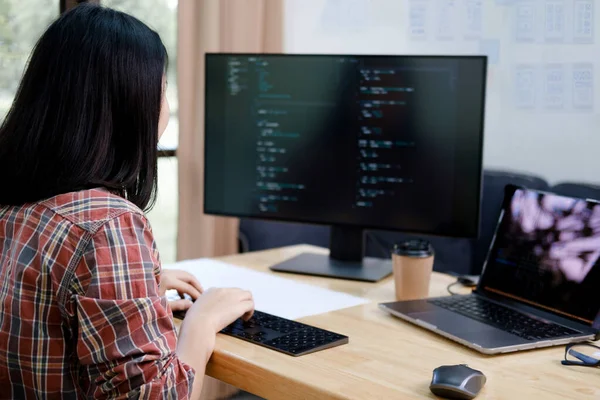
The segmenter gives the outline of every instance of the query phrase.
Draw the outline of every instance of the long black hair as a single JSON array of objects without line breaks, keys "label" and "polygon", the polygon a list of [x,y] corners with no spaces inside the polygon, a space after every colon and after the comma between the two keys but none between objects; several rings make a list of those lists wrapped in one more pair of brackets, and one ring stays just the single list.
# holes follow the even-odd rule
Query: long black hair
[{"label": "long black hair", "polygon": [[40,200],[64,193],[97,187],[103,187],[129,200],[142,209],[151,209],[156,197],[158,128],[163,87],[163,77],[168,60],[166,50],[158,34],[134,17],[108,8],[90,4],[80,4],[56,20],[39,39],[33,51],[11,108],[0,128],[0,205],[19,205]]}]

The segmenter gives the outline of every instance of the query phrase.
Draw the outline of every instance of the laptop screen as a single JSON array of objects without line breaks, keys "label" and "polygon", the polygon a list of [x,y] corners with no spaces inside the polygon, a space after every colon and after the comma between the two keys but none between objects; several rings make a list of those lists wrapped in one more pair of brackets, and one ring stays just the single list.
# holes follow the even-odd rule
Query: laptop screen
[{"label": "laptop screen", "polygon": [[505,296],[571,318],[600,329],[600,203],[567,197],[515,187],[511,187],[507,192],[502,216],[479,288],[492,293]]}]

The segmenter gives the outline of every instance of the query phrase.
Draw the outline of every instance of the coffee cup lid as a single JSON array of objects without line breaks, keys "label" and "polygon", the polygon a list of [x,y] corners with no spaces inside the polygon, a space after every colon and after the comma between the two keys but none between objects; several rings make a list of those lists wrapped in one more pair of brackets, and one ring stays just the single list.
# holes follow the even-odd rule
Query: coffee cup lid
[{"label": "coffee cup lid", "polygon": [[395,245],[393,250],[394,254],[403,256],[416,257],[428,257],[433,255],[434,251],[432,246],[429,241],[418,239],[414,239]]}]

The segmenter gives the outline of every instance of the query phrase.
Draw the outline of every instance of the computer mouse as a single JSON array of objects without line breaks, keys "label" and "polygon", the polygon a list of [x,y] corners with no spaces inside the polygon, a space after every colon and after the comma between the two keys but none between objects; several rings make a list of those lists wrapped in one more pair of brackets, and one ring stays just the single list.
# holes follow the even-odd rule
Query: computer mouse
[{"label": "computer mouse", "polygon": [[486,377],[482,372],[471,368],[464,364],[458,365],[440,366],[433,371],[433,375],[430,387],[431,392],[437,396],[448,399],[461,399],[469,400],[476,397],[486,383]]}]

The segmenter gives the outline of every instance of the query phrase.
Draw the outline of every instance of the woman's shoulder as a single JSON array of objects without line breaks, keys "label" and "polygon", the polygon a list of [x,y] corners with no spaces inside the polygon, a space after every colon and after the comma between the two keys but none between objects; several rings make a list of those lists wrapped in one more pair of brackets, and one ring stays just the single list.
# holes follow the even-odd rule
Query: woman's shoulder
[{"label": "woman's shoulder", "polygon": [[55,196],[40,203],[40,205],[50,210],[54,213],[89,232],[93,233],[108,221],[119,217],[125,214],[134,214],[145,219],[144,212],[131,202],[122,197],[102,188],[95,188],[62,194]]}]

